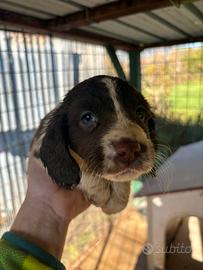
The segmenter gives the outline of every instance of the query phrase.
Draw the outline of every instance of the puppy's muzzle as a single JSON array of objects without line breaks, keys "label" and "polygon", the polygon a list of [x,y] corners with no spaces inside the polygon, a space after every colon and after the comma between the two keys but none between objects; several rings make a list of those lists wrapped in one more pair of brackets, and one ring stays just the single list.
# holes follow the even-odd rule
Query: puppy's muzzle
[{"label": "puppy's muzzle", "polygon": [[146,149],[146,147],[142,144],[139,143],[135,140],[134,140],[127,138],[123,138],[116,142],[114,142],[112,143],[114,147],[116,154],[114,158],[114,162],[122,169],[125,169],[129,167],[135,163],[141,156],[141,155]]}]

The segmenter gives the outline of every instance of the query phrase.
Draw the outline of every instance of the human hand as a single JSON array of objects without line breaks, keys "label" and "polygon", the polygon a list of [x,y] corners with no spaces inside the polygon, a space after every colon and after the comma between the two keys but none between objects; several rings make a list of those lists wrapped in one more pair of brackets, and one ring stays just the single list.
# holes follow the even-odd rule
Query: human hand
[{"label": "human hand", "polygon": [[28,166],[28,188],[25,200],[22,205],[17,215],[11,228],[11,231],[21,235],[26,239],[36,244],[59,259],[61,258],[65,242],[67,232],[70,221],[86,209],[87,209],[90,204],[80,191],[76,190],[72,191],[66,190],[57,186],[49,176],[46,171],[37,159],[33,155],[31,150]]},{"label": "human hand", "polygon": [[31,152],[28,167],[28,189],[26,197],[34,201],[41,202],[48,205],[58,216],[64,220],[68,220],[69,222],[75,217],[82,212],[87,209],[90,203],[83,195],[79,190],[75,190],[71,191],[57,186],[47,173],[45,167],[44,169],[37,159],[33,157]]}]

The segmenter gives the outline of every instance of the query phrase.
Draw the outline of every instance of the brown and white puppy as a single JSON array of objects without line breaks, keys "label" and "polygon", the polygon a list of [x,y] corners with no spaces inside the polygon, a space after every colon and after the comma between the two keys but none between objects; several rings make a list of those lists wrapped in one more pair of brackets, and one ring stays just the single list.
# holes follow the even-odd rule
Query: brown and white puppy
[{"label": "brown and white puppy", "polygon": [[42,121],[33,141],[34,152],[37,157],[47,169],[48,173],[55,182],[60,186],[71,189],[75,187],[80,188],[92,202],[97,206],[102,207],[103,211],[107,213],[115,213],[121,211],[126,205],[128,201],[130,189],[130,181],[145,173],[150,172],[153,168],[155,157],[155,131],[153,115],[145,98],[126,82],[116,77],[104,76],[96,76],[85,81],[74,87],[66,96],[61,104],[47,115]]}]

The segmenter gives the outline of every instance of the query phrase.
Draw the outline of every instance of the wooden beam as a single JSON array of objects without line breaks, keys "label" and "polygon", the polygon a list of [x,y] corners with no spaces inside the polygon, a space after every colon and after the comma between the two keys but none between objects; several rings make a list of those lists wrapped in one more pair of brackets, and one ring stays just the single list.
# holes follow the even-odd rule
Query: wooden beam
[{"label": "wooden beam", "polygon": [[[124,0],[120,0],[106,4],[97,6],[93,8],[88,8],[84,10],[68,15],[54,19],[50,19],[48,25],[52,28],[64,30],[68,30],[88,25],[97,22],[97,23],[103,21],[117,18],[119,17],[142,12],[150,11],[155,9],[167,7],[172,5],[172,1],[168,0],[134,0],[128,1]],[[185,3],[185,0],[180,1]]]},{"label": "wooden beam", "polygon": [[136,50],[139,46],[136,44],[130,43],[114,38],[107,36],[86,31],[77,29],[68,31],[61,31],[61,29],[52,29],[48,27],[47,21],[29,16],[27,16],[13,12],[0,9],[0,21],[6,28],[11,27],[9,28],[19,29],[19,31],[25,31],[37,34],[51,34],[57,37],[69,39],[84,42],[88,42],[94,44],[103,45],[107,45],[109,44],[113,46],[118,49],[127,50]]},{"label": "wooden beam", "polygon": [[54,36],[61,38],[68,39],[95,44],[104,45],[111,45],[115,48],[130,51],[142,50],[142,49],[155,47],[176,45],[181,44],[195,42],[203,42],[203,36],[176,40],[170,41],[165,41],[157,43],[147,44],[142,44],[142,45],[131,43],[107,36],[78,29],[74,29],[69,31],[63,31],[60,29],[52,29],[48,27],[47,21],[29,16],[27,16],[13,12],[0,9],[0,21],[4,27],[5,26],[8,30],[8,27],[16,29],[16,27],[20,31],[30,32],[36,34],[51,34]]},{"label": "wooden beam", "polygon": [[1,9],[0,10],[0,21],[3,25],[8,26],[10,26],[24,29],[29,30],[37,30],[41,32],[46,32],[47,30],[47,21],[29,16],[21,14],[19,14],[14,12]]},{"label": "wooden beam", "polygon": [[126,77],[122,67],[119,60],[117,56],[114,48],[113,47],[108,45],[109,46],[106,46],[107,51],[113,65],[118,75],[121,79],[126,80]]}]

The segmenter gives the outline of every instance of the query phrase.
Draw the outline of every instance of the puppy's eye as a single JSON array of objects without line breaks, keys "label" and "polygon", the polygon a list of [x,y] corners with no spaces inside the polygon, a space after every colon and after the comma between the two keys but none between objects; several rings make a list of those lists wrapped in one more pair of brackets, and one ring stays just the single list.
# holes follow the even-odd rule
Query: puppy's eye
[{"label": "puppy's eye", "polygon": [[137,111],[136,109],[136,114],[138,118],[142,121],[145,121],[146,116],[146,112],[144,108],[142,107],[138,107]]},{"label": "puppy's eye", "polygon": [[80,121],[83,126],[96,126],[97,122],[97,118],[96,117],[93,113],[89,112],[86,112],[82,114]]}]

